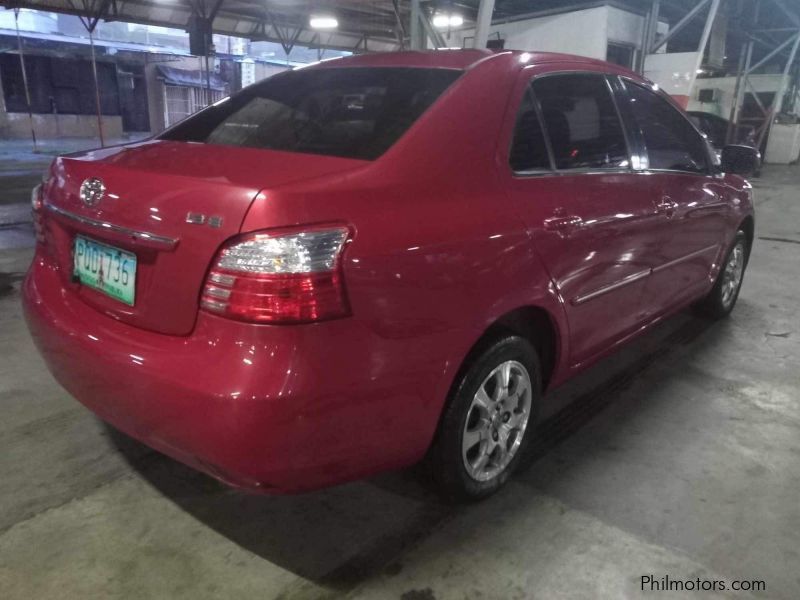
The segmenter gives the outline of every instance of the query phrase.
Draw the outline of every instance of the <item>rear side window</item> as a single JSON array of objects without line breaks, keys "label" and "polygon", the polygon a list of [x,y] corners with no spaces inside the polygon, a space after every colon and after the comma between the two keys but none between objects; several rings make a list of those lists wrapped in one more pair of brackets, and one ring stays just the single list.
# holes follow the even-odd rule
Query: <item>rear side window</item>
[{"label": "rear side window", "polygon": [[583,74],[546,76],[533,81],[533,89],[536,99],[540,105],[547,133],[552,148],[556,169],[579,169],[588,168],[597,169],[629,167],[629,155],[624,133],[609,86],[602,75]]},{"label": "rear side window", "polygon": [[629,93],[631,109],[643,136],[651,169],[670,170],[704,173],[708,171],[708,155],[706,142],[683,115],[666,100],[654,92],[638,84],[625,81],[625,85]]},{"label": "rear side window", "polygon": [[518,114],[509,158],[511,169],[517,173],[546,170],[551,168],[547,147],[539,118],[531,92],[527,90],[525,94]]},{"label": "rear side window", "polygon": [[162,134],[161,139],[250,147],[363,159],[375,159],[393,145],[423,113],[460,75],[462,71],[448,69],[399,68],[328,68],[301,70],[281,74],[249,87],[234,96],[187,119]]}]

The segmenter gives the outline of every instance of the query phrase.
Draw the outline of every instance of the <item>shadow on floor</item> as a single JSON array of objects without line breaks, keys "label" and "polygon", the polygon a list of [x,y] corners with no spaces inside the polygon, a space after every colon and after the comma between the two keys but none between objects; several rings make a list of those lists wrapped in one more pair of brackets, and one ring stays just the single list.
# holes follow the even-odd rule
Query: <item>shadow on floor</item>
[{"label": "shadow on floor", "polygon": [[14,284],[21,282],[24,278],[25,273],[19,272],[11,272],[9,273],[0,271],[0,297],[11,293],[14,288]]},{"label": "shadow on floor", "polygon": [[[197,519],[242,547],[299,576],[335,591],[345,591],[385,569],[401,568],[394,561],[404,550],[429,536],[432,530],[447,520],[469,510],[469,506],[452,506],[442,501],[430,490],[424,468],[420,466],[317,492],[296,496],[255,496],[231,490],[204,475],[154,452],[142,458],[140,444],[111,429],[112,440],[137,472],[161,493]],[[617,401],[622,391],[657,364],[685,359],[686,352],[700,337],[726,327],[680,313],[661,324],[649,333],[547,396],[547,403],[530,456],[522,468],[528,469],[564,440],[574,435],[597,415]]]}]

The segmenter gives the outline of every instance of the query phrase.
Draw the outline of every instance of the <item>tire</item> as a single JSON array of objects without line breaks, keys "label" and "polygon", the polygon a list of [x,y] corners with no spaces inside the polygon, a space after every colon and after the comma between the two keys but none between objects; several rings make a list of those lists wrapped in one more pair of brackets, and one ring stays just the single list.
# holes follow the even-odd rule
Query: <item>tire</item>
[{"label": "tire", "polygon": [[540,362],[534,347],[526,339],[508,334],[493,342],[468,363],[449,398],[433,445],[429,454],[429,466],[439,488],[448,499],[457,501],[478,500],[489,496],[503,486],[518,465],[528,449],[541,397],[541,373]]},{"label": "tire", "polygon": [[714,285],[712,289],[706,297],[696,304],[696,308],[699,313],[713,319],[720,319],[728,316],[736,304],[743,279],[749,252],[748,242],[744,231],[738,230],[736,235],[723,263]]}]

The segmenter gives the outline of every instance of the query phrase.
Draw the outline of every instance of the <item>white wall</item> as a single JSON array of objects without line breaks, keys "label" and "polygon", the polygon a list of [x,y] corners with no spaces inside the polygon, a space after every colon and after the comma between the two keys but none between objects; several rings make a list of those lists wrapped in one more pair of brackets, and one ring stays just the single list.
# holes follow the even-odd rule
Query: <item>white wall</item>
[{"label": "white wall", "polygon": [[549,16],[499,25],[490,29],[490,38],[496,29],[506,40],[506,48],[510,49],[555,52],[562,52],[595,58],[605,59],[607,42],[607,7],[598,7],[591,9]]},{"label": "white wall", "polygon": [[[606,31],[608,11],[605,6],[589,9],[493,25],[489,31],[489,39],[497,37],[497,33],[506,40],[505,48],[513,50],[560,52],[602,59],[606,56],[607,35]],[[472,47],[474,33],[474,29],[466,29],[459,32],[454,32],[447,42],[450,47]]]},{"label": "white wall", "polygon": [[644,75],[673,96],[687,96],[692,81],[695,77],[698,56],[698,52],[684,52],[680,53],[660,54],[651,54],[646,57],[645,62]]},{"label": "white wall", "polygon": [[[558,52],[605,60],[608,41],[630,45],[640,49],[646,18],[637,14],[610,6],[601,6],[593,8],[493,25],[489,31],[489,40],[498,36],[506,40],[505,49],[516,50]],[[474,30],[470,28],[459,32],[453,32],[447,42],[449,47],[472,47]],[[664,34],[670,29],[667,23],[661,21],[658,25],[658,32]]]},{"label": "white wall", "polygon": [[[33,120],[37,137],[41,139],[52,139],[64,137],[82,137],[89,138],[98,136],[97,121],[96,115],[73,115],[33,114]],[[11,139],[22,139],[31,137],[30,120],[28,113],[6,113],[6,121],[2,130],[2,136]],[[117,139],[123,136],[122,120],[121,116],[109,116],[105,115],[102,117],[104,136],[108,139]]]},{"label": "white wall", "polygon": [[[608,12],[607,29],[608,41],[626,44],[634,46],[640,49],[645,27],[645,17],[634,13],[611,6],[605,7]],[[660,20],[657,25],[657,34],[662,35],[666,35],[669,30],[669,24]],[[660,53],[666,52],[667,45],[663,45],[658,51]]]},{"label": "white wall", "polygon": [[644,17],[636,14],[613,7],[606,7],[607,13],[607,37],[608,41],[632,45],[638,48],[641,44],[645,22]]}]

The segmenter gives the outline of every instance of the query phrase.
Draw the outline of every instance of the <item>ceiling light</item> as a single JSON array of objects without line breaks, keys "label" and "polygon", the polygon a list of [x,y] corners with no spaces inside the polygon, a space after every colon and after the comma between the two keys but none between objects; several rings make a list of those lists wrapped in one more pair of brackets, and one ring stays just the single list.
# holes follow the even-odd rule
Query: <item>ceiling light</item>
[{"label": "ceiling light", "polygon": [[310,27],[314,29],[334,29],[338,27],[338,21],[335,17],[329,16],[312,16],[309,21]]},{"label": "ceiling light", "polygon": [[464,20],[461,15],[440,13],[433,16],[432,23],[436,28],[458,27],[464,24]]}]

